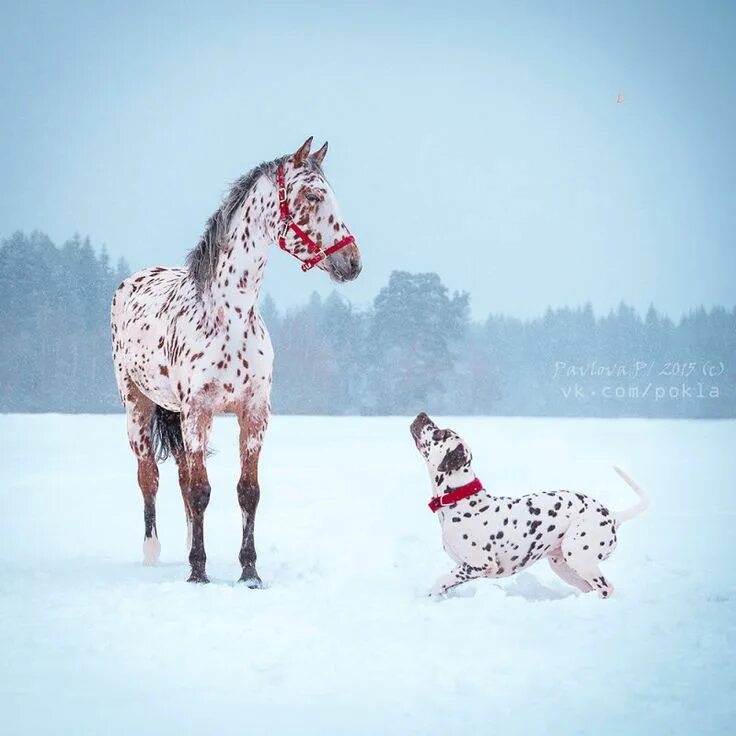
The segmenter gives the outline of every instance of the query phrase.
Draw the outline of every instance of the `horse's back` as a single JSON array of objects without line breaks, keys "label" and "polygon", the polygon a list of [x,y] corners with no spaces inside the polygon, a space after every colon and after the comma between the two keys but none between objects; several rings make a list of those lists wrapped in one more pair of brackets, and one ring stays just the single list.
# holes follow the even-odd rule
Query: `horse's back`
[{"label": "horse's back", "polygon": [[115,315],[115,306],[122,302],[120,306],[124,306],[132,295],[136,295],[138,300],[151,304],[166,298],[172,290],[182,286],[188,274],[188,270],[184,268],[171,268],[157,266],[138,271],[121,282],[116,291],[112,301],[113,309]]},{"label": "horse's back", "polygon": [[121,397],[125,403],[126,381],[131,380],[145,393],[154,399],[169,398],[168,386],[158,386],[166,383],[165,337],[180,309],[180,304],[193,296],[193,285],[187,277],[188,271],[182,268],[152,267],[135,273],[120,283],[113,297],[111,308],[111,324],[113,357],[117,382]]}]

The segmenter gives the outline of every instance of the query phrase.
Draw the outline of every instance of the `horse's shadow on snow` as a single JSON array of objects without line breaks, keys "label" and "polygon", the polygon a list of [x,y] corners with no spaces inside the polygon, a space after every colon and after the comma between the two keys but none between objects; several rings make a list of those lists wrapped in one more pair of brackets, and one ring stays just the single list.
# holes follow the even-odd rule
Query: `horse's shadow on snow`
[{"label": "horse's shadow on snow", "polygon": [[[190,571],[189,562],[180,561],[159,561],[152,565],[147,565],[141,562],[109,561],[103,563],[93,561],[87,569],[89,579],[106,579],[112,581],[159,585],[183,584],[193,589],[200,588],[204,589],[226,587],[247,589],[247,585],[238,580],[242,569],[235,563],[211,562],[208,569],[209,584],[205,585],[187,582]],[[267,590],[272,586],[265,582],[260,589]]]}]

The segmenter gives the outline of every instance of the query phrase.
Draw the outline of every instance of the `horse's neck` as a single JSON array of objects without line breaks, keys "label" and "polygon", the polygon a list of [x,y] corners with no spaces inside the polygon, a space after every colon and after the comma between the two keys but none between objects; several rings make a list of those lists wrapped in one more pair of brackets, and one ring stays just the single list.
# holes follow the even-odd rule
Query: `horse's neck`
[{"label": "horse's neck", "polygon": [[259,294],[273,234],[269,232],[268,212],[271,201],[275,196],[273,187],[264,176],[254,187],[242,204],[232,216],[227,236],[227,244],[220,253],[215,278],[209,288],[209,300],[214,313],[246,317],[253,308],[257,308]]}]

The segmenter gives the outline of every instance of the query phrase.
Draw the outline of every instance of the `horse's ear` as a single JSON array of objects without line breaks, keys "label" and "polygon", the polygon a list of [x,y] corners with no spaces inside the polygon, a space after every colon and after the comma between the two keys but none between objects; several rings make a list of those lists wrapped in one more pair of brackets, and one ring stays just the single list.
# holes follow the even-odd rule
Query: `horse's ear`
[{"label": "horse's ear", "polygon": [[322,163],[326,155],[328,148],[328,142],[325,142],[323,146],[319,150],[312,154],[312,158],[321,166]]},{"label": "horse's ear", "polygon": [[310,152],[311,145],[313,140],[313,136],[310,136],[302,145],[293,155],[294,165],[298,167],[302,165],[306,159]]}]

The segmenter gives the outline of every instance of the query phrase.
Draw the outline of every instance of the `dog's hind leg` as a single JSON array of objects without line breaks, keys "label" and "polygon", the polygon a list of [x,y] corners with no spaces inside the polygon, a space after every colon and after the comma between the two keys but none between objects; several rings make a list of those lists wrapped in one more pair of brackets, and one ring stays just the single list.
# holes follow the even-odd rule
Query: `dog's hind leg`
[{"label": "dog's hind leg", "polygon": [[[610,598],[614,590],[613,585],[607,581],[597,564],[587,567],[575,567],[574,570],[588,584],[598,591],[599,597],[604,598]],[[574,565],[576,564],[573,560],[570,564]]]},{"label": "dog's hind leg", "polygon": [[598,593],[601,598],[610,598],[614,590],[612,585],[606,580],[599,567],[600,561],[607,558],[616,545],[615,529],[613,523],[607,524],[604,517],[603,522],[596,525],[586,524],[580,524],[568,531],[562,540],[560,550],[565,565],[578,577]]},{"label": "dog's hind leg", "polygon": [[583,592],[589,592],[593,589],[592,585],[582,578],[573,570],[567,564],[559,551],[558,554],[549,556],[548,561],[552,570],[565,582],[577,588]]}]

